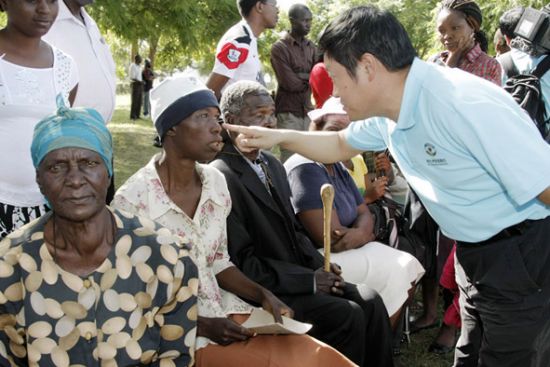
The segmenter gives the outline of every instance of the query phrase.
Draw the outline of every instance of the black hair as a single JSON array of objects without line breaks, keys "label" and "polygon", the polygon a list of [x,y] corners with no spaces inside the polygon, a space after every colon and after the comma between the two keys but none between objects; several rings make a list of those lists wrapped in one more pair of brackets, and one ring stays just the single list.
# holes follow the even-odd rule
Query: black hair
[{"label": "black hair", "polygon": [[519,21],[525,10],[525,8],[521,6],[510,9],[507,11],[500,17],[499,22],[499,28],[502,34],[510,38],[510,39],[515,38],[514,31]]},{"label": "black hair", "polygon": [[134,61],[137,62],[138,62],[138,59],[140,63],[142,61],[142,57],[138,54],[137,53],[134,57]]},{"label": "black hair", "polygon": [[288,15],[290,19],[298,19],[307,12],[311,13],[310,9],[305,5],[303,4],[294,4],[289,8]]},{"label": "black hair", "polygon": [[253,8],[256,4],[257,3],[261,1],[262,0],[237,0],[237,5],[241,16],[245,18],[249,16]]},{"label": "black hair", "polygon": [[354,79],[357,62],[365,53],[369,53],[376,57],[388,70],[393,71],[399,70],[411,65],[416,55],[414,48],[407,33],[399,21],[389,11],[383,10],[371,5],[354,7],[346,11],[331,22],[323,32],[319,41],[320,50],[346,68],[349,75]]},{"label": "black hair", "polygon": [[443,0],[440,4],[439,12],[445,9],[461,12],[465,17],[467,22],[474,31],[475,41],[479,44],[482,51],[487,52],[488,48],[488,40],[486,34],[480,29],[483,19],[481,9],[475,1],[471,0]]}]

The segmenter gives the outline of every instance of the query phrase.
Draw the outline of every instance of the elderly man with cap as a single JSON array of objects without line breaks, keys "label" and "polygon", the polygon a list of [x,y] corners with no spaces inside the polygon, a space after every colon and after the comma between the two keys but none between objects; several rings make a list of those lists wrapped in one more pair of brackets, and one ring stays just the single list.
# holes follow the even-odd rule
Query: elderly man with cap
[{"label": "elderly man with cap", "polygon": [[35,129],[31,150],[38,184],[52,211],[12,233],[0,243],[0,365],[53,365],[58,366],[81,365],[142,365],[170,363],[179,366],[192,365],[196,330],[197,269],[186,250],[175,244],[175,237],[149,220],[111,210],[104,204],[112,168],[112,143],[110,134],[98,112],[91,109],[67,109],[58,99],[58,113],[39,122]]},{"label": "elderly man with cap", "polygon": [[155,156],[117,191],[114,201],[114,207],[147,217],[167,228],[191,245],[191,254],[199,269],[198,316],[196,366],[227,367],[248,365],[263,366],[353,366],[352,362],[332,348],[304,335],[273,336],[269,335],[256,336],[254,332],[242,326],[254,307],[241,299],[248,300],[270,312],[276,322],[282,322],[282,316],[293,316],[292,310],[265,288],[249,279],[234,266],[228,255],[226,226],[227,218],[231,210],[231,200],[224,176],[217,169],[201,163],[211,161],[223,147],[220,122],[220,112],[215,94],[194,77],[180,76],[167,79],[151,91],[152,116],[163,145],[163,151]]}]

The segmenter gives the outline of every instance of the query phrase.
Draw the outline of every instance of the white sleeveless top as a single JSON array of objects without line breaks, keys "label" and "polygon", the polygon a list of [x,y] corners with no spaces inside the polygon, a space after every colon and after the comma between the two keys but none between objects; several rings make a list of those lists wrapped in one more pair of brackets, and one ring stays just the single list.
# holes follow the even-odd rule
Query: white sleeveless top
[{"label": "white sleeveless top", "polygon": [[4,55],[0,55],[0,203],[23,207],[42,205],[45,201],[35,181],[35,170],[32,163],[30,149],[35,125],[43,118],[56,111],[56,96],[61,93],[67,105],[70,91],[78,84],[78,71],[72,58],[56,48],[52,47],[54,58],[53,67],[40,69],[23,67],[3,60]]}]

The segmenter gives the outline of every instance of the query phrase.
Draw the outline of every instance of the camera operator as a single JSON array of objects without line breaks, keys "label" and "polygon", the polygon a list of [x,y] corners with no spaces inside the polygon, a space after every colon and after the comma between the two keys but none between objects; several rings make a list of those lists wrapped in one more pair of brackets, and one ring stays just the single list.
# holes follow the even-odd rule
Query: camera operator
[{"label": "camera operator", "polygon": [[[512,48],[510,52],[500,55],[497,59],[503,67],[503,85],[507,78],[514,75],[528,73],[534,69],[544,58],[548,57],[550,50],[528,42],[518,34],[516,29],[526,10],[524,7],[516,7],[505,12],[499,20],[499,27],[506,40],[506,43]],[[546,120],[550,119],[550,72],[546,72],[540,79],[541,89],[546,110]],[[539,12],[547,17],[545,29],[540,29],[538,33],[542,33],[548,29],[550,21],[550,5],[548,5]],[[547,37],[537,35],[539,41],[548,43]]]}]

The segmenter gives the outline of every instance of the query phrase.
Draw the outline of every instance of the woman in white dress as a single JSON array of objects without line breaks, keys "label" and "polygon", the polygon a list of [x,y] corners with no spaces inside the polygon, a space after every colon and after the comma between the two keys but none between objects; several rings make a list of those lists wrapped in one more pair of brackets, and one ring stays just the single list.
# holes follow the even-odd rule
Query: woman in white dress
[{"label": "woman in white dress", "polygon": [[7,13],[7,26],[0,30],[0,157],[0,234],[0,238],[46,212],[45,201],[35,181],[35,171],[31,160],[30,149],[34,126],[43,118],[56,111],[56,101],[57,95],[72,104],[78,84],[78,73],[74,61],[67,55],[41,40],[42,36],[47,33],[56,18],[58,10],[57,1],[43,1],[0,0],[0,10]]}]

